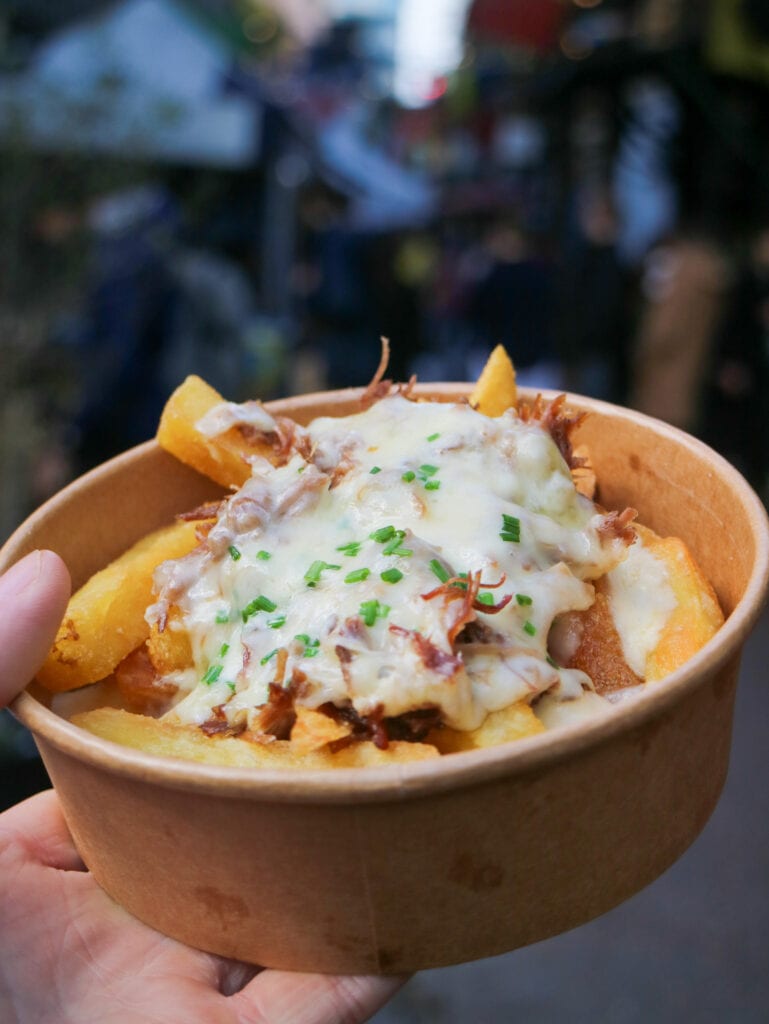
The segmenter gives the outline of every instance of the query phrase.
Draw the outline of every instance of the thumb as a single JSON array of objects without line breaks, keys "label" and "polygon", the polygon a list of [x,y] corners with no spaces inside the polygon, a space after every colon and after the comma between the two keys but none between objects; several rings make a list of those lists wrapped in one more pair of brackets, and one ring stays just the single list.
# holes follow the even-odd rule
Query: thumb
[{"label": "thumb", "polygon": [[70,592],[69,574],[61,558],[51,551],[35,550],[11,567],[0,579],[0,707],[5,706],[26,686],[42,663],[52,644],[65,611]]}]

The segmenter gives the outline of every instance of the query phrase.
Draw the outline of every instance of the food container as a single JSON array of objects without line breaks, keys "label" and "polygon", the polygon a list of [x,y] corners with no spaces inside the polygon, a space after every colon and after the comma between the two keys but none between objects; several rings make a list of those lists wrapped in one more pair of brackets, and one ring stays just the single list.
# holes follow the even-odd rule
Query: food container
[{"label": "food container", "polygon": [[[647,885],[679,857],[703,828],[718,799],[728,767],[733,702],[742,647],[764,601],[769,563],[769,538],[763,506],[741,476],[717,454],[673,427],[597,401],[570,396],[569,407],[589,411],[575,439],[589,446],[605,508],[632,506],[654,531],[684,537],[717,592],[728,621],[689,663],[636,698],[621,701],[609,715],[497,747],[379,768],[292,772],[235,770],[165,759],[120,747],[78,729],[48,708],[48,698],[34,682],[11,709],[34,734],[78,849],[94,877],[117,902],[158,930],[201,949],[271,967],[320,972],[399,973],[491,956],[554,935],[601,914]],[[151,529],[219,492],[217,488],[148,441],[72,483],[26,521],[0,552],[1,569],[37,546],[57,550],[70,567],[75,586]],[[350,390],[271,402],[270,409],[306,422],[315,415],[353,411],[358,391]],[[450,399],[468,394],[464,384],[419,386],[420,395]]]}]

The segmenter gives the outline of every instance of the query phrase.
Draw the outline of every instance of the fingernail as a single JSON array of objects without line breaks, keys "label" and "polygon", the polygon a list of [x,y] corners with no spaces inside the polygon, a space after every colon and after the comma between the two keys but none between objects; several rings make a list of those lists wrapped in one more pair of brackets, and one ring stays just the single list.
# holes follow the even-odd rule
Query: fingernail
[{"label": "fingernail", "polygon": [[34,550],[11,567],[0,579],[0,594],[6,600],[22,594],[28,587],[36,582],[41,577],[43,562],[43,553],[39,550]]}]

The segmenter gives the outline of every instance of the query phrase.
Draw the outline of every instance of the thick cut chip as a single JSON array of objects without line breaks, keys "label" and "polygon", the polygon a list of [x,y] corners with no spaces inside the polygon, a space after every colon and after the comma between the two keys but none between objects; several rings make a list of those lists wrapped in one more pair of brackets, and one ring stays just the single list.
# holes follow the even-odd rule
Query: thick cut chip
[{"label": "thick cut chip", "polygon": [[147,639],[149,631],[144,612],[153,601],[152,586],[153,571],[161,562],[187,554],[198,544],[195,522],[180,522],[151,533],[90,579],[71,599],[51,651],[36,677],[49,690],[59,692],[74,689],[100,680],[111,674],[120,662]]},{"label": "thick cut chip", "polygon": [[702,573],[683,541],[675,537],[659,538],[648,529],[642,531],[643,543],[654,555],[665,562],[677,604],[666,623],[656,647],[647,658],[645,669],[647,682],[658,681],[678,668],[704,646],[724,622],[724,617],[713,589]]},{"label": "thick cut chip", "polygon": [[104,739],[151,754],[208,764],[243,768],[322,769],[384,765],[439,756],[437,750],[426,744],[397,742],[389,744],[388,750],[380,750],[370,742],[352,744],[337,753],[331,753],[326,750],[303,750],[286,740],[275,740],[269,743],[255,742],[246,738],[221,735],[208,736],[200,728],[152,718],[112,708],[101,708],[74,715],[71,720],[76,725]]},{"label": "thick cut chip", "polygon": [[515,406],[517,401],[517,390],[515,370],[511,360],[503,346],[499,344],[491,353],[470,395],[470,404],[480,412],[491,417],[499,416],[509,408]]},{"label": "thick cut chip", "polygon": [[428,736],[428,742],[435,745],[441,753],[445,754],[488,747],[538,734],[544,731],[544,727],[527,703],[519,702],[500,710],[489,713],[483,723],[478,728],[468,731],[462,731],[446,727],[431,730]]},{"label": "thick cut chip", "polygon": [[598,694],[604,694],[628,687],[640,685],[643,681],[626,662],[621,639],[613,618],[604,579],[599,579],[595,584],[596,588],[595,601],[586,611],[571,613],[582,620],[581,639],[567,667],[580,669],[590,677]]},{"label": "thick cut chip", "polygon": [[191,375],[172,394],[164,407],[157,433],[157,439],[160,446],[186,464],[225,487],[240,487],[251,476],[250,457],[260,455],[269,458],[273,455],[273,448],[264,437],[245,433],[234,426],[214,437],[205,437],[196,426],[204,415],[225,400],[218,392],[199,377]]},{"label": "thick cut chip", "polygon": [[158,623],[152,624],[147,642],[147,650],[151,663],[158,675],[165,675],[193,666],[192,650],[188,633],[180,625],[181,611],[172,605],[161,629]]}]

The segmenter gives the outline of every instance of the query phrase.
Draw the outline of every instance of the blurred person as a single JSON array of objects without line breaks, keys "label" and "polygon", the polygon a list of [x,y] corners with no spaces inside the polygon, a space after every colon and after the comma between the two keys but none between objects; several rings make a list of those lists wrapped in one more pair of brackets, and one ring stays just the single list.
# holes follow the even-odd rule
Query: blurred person
[{"label": "blurred person", "polygon": [[565,383],[570,391],[620,403],[624,398],[626,382],[626,365],[629,346],[627,317],[625,312],[627,289],[625,274],[617,256],[618,225],[616,212],[608,190],[597,190],[579,198],[577,206],[577,223],[571,238],[567,241],[558,271],[557,304],[557,330],[559,351],[564,364]]},{"label": "blurred person", "polygon": [[[181,1019],[187,1024],[253,1024],[275,1020],[285,1024],[356,1024],[370,1018],[399,988],[403,979],[378,977],[337,977],[259,969],[186,947],[136,920],[110,899],[88,873],[73,843],[55,793],[49,789],[0,814],[0,1020],[25,1024],[59,1021],[119,1021],[123,1024],[177,1024]],[[0,578],[0,606],[14,613],[0,616],[0,646],[4,663],[0,678],[0,707],[10,702],[35,674],[51,645],[68,600],[70,583],[64,563],[51,551],[34,551]]]},{"label": "blurred person", "polygon": [[643,308],[632,362],[629,404],[639,410],[690,432],[696,432],[700,422],[706,378],[729,284],[729,268],[721,249],[707,238],[680,234],[653,248],[647,258],[642,279]]},{"label": "blurred person", "polygon": [[753,235],[746,258],[740,261],[736,270],[734,284],[728,297],[726,313],[715,342],[711,369],[709,374],[700,433],[704,440],[735,464],[759,490],[765,490],[769,468],[769,416],[766,399],[769,382],[769,223]]},{"label": "blurred person", "polygon": [[506,220],[492,226],[485,239],[485,247],[489,262],[487,271],[477,282],[468,304],[467,314],[485,351],[500,343],[505,345],[515,365],[520,384],[546,388],[562,387],[563,376],[554,346],[552,315],[554,286],[552,269],[549,263],[535,254],[523,232],[514,221]]},{"label": "blurred person", "polygon": [[178,214],[172,197],[160,186],[142,186],[105,196],[91,207],[89,220],[94,239],[80,348],[80,359],[83,381],[80,407],[75,417],[76,449],[80,472],[154,435],[166,395],[159,376],[160,357],[175,315],[176,288],[168,270],[167,256],[178,225]]}]

